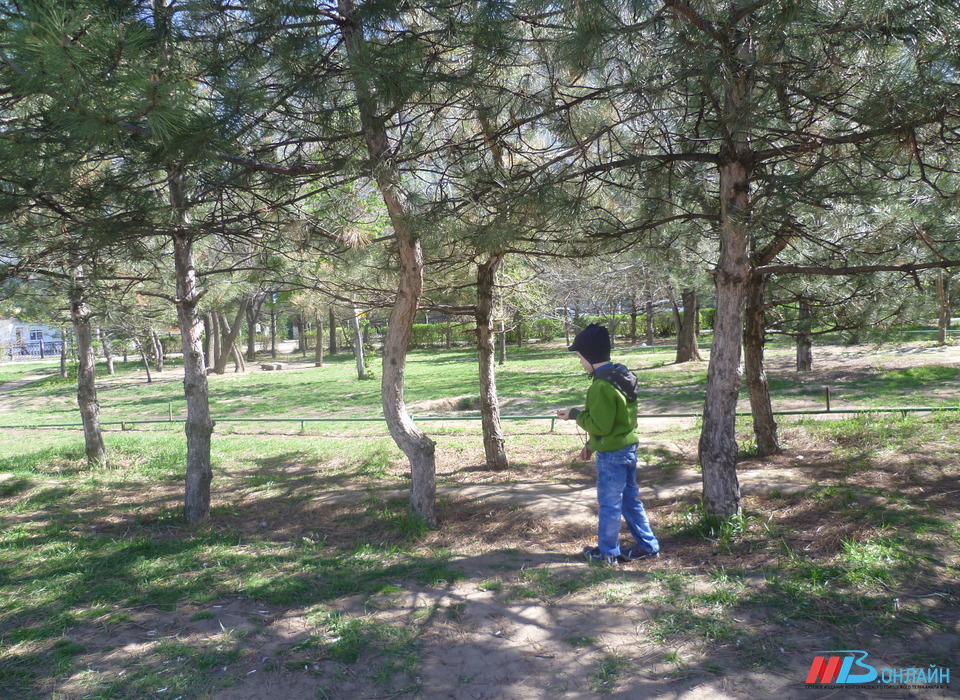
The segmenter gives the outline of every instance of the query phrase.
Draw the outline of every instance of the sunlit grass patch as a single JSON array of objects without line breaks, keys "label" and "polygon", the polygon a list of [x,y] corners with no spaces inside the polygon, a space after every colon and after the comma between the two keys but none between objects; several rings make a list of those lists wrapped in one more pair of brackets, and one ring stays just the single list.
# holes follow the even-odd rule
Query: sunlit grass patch
[{"label": "sunlit grass patch", "polygon": [[914,572],[918,557],[914,552],[909,551],[905,542],[897,538],[885,537],[876,537],[864,542],[847,540],[842,542],[843,550],[843,564],[846,580],[852,584],[888,584],[903,578],[905,573]]},{"label": "sunlit grass patch", "polygon": [[417,641],[421,628],[427,621],[423,619],[409,623],[392,622],[372,615],[352,616],[320,608],[307,615],[307,620],[314,625],[314,633],[292,647],[285,662],[291,669],[328,660],[351,666],[363,660],[373,668],[373,677],[382,688],[399,693],[415,685],[420,659]]},{"label": "sunlit grass patch", "polygon": [[612,693],[621,681],[623,676],[631,666],[630,659],[620,652],[615,651],[604,654],[597,664],[590,678],[590,692],[600,694]]},{"label": "sunlit grass patch", "polygon": [[546,600],[565,596],[590,589],[616,578],[616,571],[607,567],[585,566],[579,567],[574,571],[564,570],[559,571],[551,568],[540,567],[521,570],[517,573],[514,586],[510,589],[510,595],[521,598],[538,598]]}]

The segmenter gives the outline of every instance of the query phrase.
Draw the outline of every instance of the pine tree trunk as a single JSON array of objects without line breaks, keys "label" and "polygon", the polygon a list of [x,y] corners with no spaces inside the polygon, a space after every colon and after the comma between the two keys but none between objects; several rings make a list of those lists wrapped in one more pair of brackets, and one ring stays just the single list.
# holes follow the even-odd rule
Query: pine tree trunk
[{"label": "pine tree trunk", "polygon": [[759,456],[764,458],[778,454],[782,451],[778,441],[777,425],[774,418],[768,384],[764,368],[765,323],[764,301],[766,279],[761,276],[753,276],[750,282],[745,316],[744,347],[744,366],[749,393],[754,431]]},{"label": "pine tree trunk", "polygon": [[755,90],[751,67],[754,62],[754,49],[748,27],[735,24],[727,28],[731,51],[724,76],[726,82],[721,117],[726,136],[718,154],[719,186],[719,254],[715,277],[717,301],[715,328],[708,371],[703,423],[699,444],[699,458],[702,469],[704,505],[708,514],[724,518],[739,515],[741,504],[736,468],[738,455],[735,427],[737,403],[741,381],[740,363],[745,309],[752,269],[748,228],[751,212],[750,192],[753,157],[749,134],[753,94]]},{"label": "pine tree trunk", "polygon": [[154,329],[151,329],[150,334],[151,342],[154,348],[154,352],[155,364],[157,373],[162,373],[164,366],[164,353],[162,344]]},{"label": "pine tree trunk", "polygon": [[205,365],[208,368],[212,368],[216,361],[216,355],[214,349],[214,345],[217,334],[212,313],[207,313],[204,317],[203,323],[204,331],[204,341],[203,346]]},{"label": "pine tree trunk", "polygon": [[812,337],[810,332],[812,323],[812,316],[809,302],[802,298],[799,303],[799,326],[796,345],[797,363],[797,371],[802,372],[811,371],[812,367]]},{"label": "pine tree trunk", "polygon": [[366,375],[364,357],[364,353],[362,333],[360,323],[359,311],[354,306],[352,317],[352,323],[354,334],[355,355],[358,378],[360,380],[366,380]]},{"label": "pine tree trunk", "polygon": [[315,359],[315,367],[322,367],[324,363],[323,324],[323,318],[321,312],[316,312],[316,336]]},{"label": "pine tree trunk", "polygon": [[654,313],[653,302],[649,299],[645,306],[645,322],[646,326],[645,330],[646,342],[647,346],[653,346],[655,342],[655,332]]},{"label": "pine tree trunk", "polygon": [[247,306],[247,347],[246,358],[248,362],[256,362],[256,329],[259,313],[261,306],[257,304],[255,299],[251,298]]},{"label": "pine tree trunk", "polygon": [[667,286],[667,293],[670,304],[675,326],[675,335],[678,339],[679,344],[679,337],[681,333],[682,323],[678,306],[672,284],[668,283]]},{"label": "pine tree trunk", "polygon": [[60,374],[61,378],[68,378],[69,375],[67,365],[67,343],[68,337],[66,327],[61,327],[61,341],[60,364]]},{"label": "pine tree trunk", "polygon": [[334,355],[338,352],[337,341],[337,321],[335,313],[333,309],[330,309],[328,313],[329,337],[329,345],[328,350],[330,355]]},{"label": "pine tree trunk", "polygon": [[478,265],[477,282],[477,302],[475,314],[478,338],[478,352],[482,430],[486,464],[489,469],[506,469],[509,465],[505,450],[505,440],[500,417],[500,411],[495,378],[495,360],[496,338],[493,325],[495,282],[496,271],[505,257],[501,252],[490,256],[486,262]]},{"label": "pine tree trunk", "polygon": [[937,340],[939,345],[946,345],[947,339],[947,334],[952,314],[952,310],[950,302],[951,297],[949,287],[950,278],[948,273],[940,269],[937,276],[936,283],[938,302],[938,327]]},{"label": "pine tree trunk", "polygon": [[82,420],[85,443],[85,451],[88,464],[101,466],[106,464],[106,453],[100,426],[100,411],[96,388],[95,367],[96,361],[90,322],[90,313],[81,284],[76,278],[82,277],[82,267],[75,269],[76,276],[70,289],[70,305],[76,340],[79,361],[78,370],[78,404]]},{"label": "pine tree trunk", "polygon": [[275,306],[271,306],[270,317],[271,356],[272,360],[277,358],[277,315]]},{"label": "pine tree trunk", "polygon": [[696,291],[692,289],[683,289],[682,293],[683,315],[680,324],[680,332],[678,336],[676,360],[678,364],[695,360],[699,361],[703,358],[699,355],[697,332],[697,320],[699,313]]},{"label": "pine tree trunk", "polygon": [[502,318],[500,321],[500,326],[498,334],[499,340],[499,353],[498,364],[502,366],[505,365],[506,357],[506,351],[507,345],[505,323]]},{"label": "pine tree trunk", "polygon": [[226,366],[234,352],[235,346],[242,320],[246,312],[248,300],[244,297],[241,301],[232,326],[224,314],[214,314],[218,328],[222,338],[217,344],[219,352],[216,357],[216,363],[214,369],[214,374],[223,375],[226,371]]},{"label": "pine tree trunk", "polygon": [[638,328],[637,319],[638,321],[638,308],[636,296],[634,294],[631,298],[631,310],[630,317],[631,321],[630,326],[630,336],[632,345],[636,345],[638,338],[637,332]]},{"label": "pine tree trunk", "polygon": [[145,348],[145,343],[135,336],[132,339],[136,346],[145,370],[147,384],[152,383],[152,378],[150,370],[149,360]]},{"label": "pine tree trunk", "polygon": [[240,351],[238,344],[235,342],[231,344],[231,352],[235,367],[235,373],[245,372],[245,365],[242,353]]},{"label": "pine tree trunk", "polygon": [[102,329],[98,329],[98,334],[100,338],[107,369],[107,373],[111,376],[115,374],[114,359],[111,343],[107,333],[102,332]]},{"label": "pine tree trunk", "polygon": [[221,327],[221,317],[218,311],[213,311],[208,316],[211,321],[212,347],[212,353],[210,358],[211,364],[207,365],[207,369],[215,373],[220,362],[220,359],[224,351],[222,340],[223,329]]},{"label": "pine tree trunk", "polygon": [[736,468],[738,452],[735,430],[736,408],[741,383],[740,364],[745,302],[750,273],[747,232],[743,218],[749,210],[749,170],[743,164],[727,156],[720,169],[721,225],[720,257],[715,274],[717,303],[713,338],[707,380],[702,430],[699,442],[699,459],[702,469],[704,504],[708,513],[723,517],[734,516],[740,513],[740,496]]},{"label": "pine tree trunk", "polygon": [[362,65],[364,44],[363,31],[356,16],[353,0],[338,0],[341,17],[340,28],[344,39],[366,146],[374,165],[373,173],[394,230],[400,262],[397,296],[390,315],[388,332],[384,343],[382,393],[384,415],[393,439],[409,460],[411,468],[411,508],[432,526],[437,524],[435,443],[417,428],[407,412],[404,400],[404,376],[409,341],[422,292],[424,260],[420,241],[412,229],[410,206],[397,165],[392,159],[388,137],[376,108],[375,97],[365,77]]},{"label": "pine tree trunk", "polygon": [[[187,459],[185,485],[185,518],[188,523],[198,523],[208,519],[210,510],[210,488],[212,477],[210,456],[211,438],[214,426],[209,409],[208,385],[202,345],[202,326],[197,308],[201,294],[197,287],[192,239],[187,233],[178,232],[173,235],[174,257],[177,285],[177,308],[183,349],[184,383],[187,412],[185,431],[187,442]],[[174,210],[185,218],[185,204],[182,174],[172,172],[170,182],[170,199]]]}]

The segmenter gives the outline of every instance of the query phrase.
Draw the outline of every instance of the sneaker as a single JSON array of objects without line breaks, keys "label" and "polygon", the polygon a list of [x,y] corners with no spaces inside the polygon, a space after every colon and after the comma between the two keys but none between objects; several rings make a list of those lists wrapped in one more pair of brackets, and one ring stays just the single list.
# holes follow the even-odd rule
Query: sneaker
[{"label": "sneaker", "polygon": [[627,562],[648,560],[658,558],[659,556],[659,550],[654,552],[649,552],[642,550],[638,547],[634,546],[627,550],[623,551],[620,555],[620,559]]},{"label": "sneaker", "polygon": [[614,567],[618,565],[618,556],[606,555],[601,553],[598,547],[585,547],[582,553],[583,558],[589,562],[596,562],[604,564],[608,566]]}]

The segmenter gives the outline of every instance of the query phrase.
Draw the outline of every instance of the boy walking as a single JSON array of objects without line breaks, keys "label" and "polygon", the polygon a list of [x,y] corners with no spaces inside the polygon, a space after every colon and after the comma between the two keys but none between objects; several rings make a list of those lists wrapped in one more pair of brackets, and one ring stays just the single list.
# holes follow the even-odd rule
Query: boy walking
[{"label": "boy walking", "polygon": [[[556,415],[563,420],[573,420],[589,434],[589,440],[582,456],[588,459],[590,452],[596,452],[597,484],[597,498],[599,506],[598,546],[584,548],[584,559],[615,565],[621,560],[634,561],[658,556],[660,545],[651,528],[642,503],[638,498],[639,488],[636,481],[637,455],[637,377],[624,366],[610,362],[610,338],[606,328],[597,324],[591,324],[576,336],[569,350],[576,352],[585,371],[594,378],[587,392],[585,409],[559,409]],[[621,516],[626,522],[635,542],[628,550],[622,551],[619,542]]]}]

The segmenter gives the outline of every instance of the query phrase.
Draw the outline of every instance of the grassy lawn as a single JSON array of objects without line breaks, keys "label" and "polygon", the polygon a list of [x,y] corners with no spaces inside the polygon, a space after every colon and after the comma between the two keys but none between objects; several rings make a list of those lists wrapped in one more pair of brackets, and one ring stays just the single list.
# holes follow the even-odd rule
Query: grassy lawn
[{"label": "grassy lawn", "polygon": [[[47,430],[0,430],[0,687],[4,698],[161,698],[536,697],[574,692],[579,698],[610,693],[676,697],[695,687],[750,699],[801,688],[814,655],[825,649],[865,649],[876,663],[896,667],[951,666],[960,636],[956,484],[960,475],[960,430],[953,415],[890,415],[831,420],[783,420],[786,454],[765,464],[748,458],[740,469],[798,473],[808,486],[805,492],[745,491],[743,517],[720,526],[703,517],[696,487],[695,430],[678,427],[643,434],[644,482],[691,483],[692,488],[645,502],[664,548],[660,559],[611,569],[584,564],[575,555],[594,538],[595,518],[589,510],[592,466],[571,462],[580,441],[574,431],[533,422],[508,423],[509,472],[484,470],[478,423],[430,423],[426,430],[438,443],[441,527],[429,530],[406,510],[409,477],[401,455],[380,425],[342,424],[333,429],[252,434],[228,427],[213,440],[213,516],[203,527],[187,528],[180,518],[185,455],[181,427],[106,433],[110,466],[88,468],[79,432]],[[280,415],[294,411],[375,416],[379,382],[357,382],[350,357],[321,368],[212,378],[217,410],[232,415]],[[499,375],[499,393],[527,416],[578,403],[586,383],[569,357],[533,348],[514,357]],[[415,353],[410,364],[408,399],[420,415],[469,409],[475,374],[470,353]],[[674,368],[664,352],[636,351],[626,361],[639,370],[649,406],[696,404],[704,367]],[[105,412],[162,416],[181,386],[173,380],[146,385],[131,366],[100,394]],[[55,422],[75,389],[53,377],[1,397],[39,420]],[[950,366],[878,371],[877,379],[921,396],[956,379]],[[573,495],[584,514],[568,521],[530,508],[544,489]],[[785,388],[810,389],[810,381],[782,375]],[[749,423],[739,422],[739,438],[749,443]],[[509,489],[524,496],[510,501],[498,497]]]},{"label": "grassy lawn", "polygon": [[37,376],[59,372],[59,364],[53,364],[49,362],[18,362],[14,363],[4,363],[0,364],[0,385],[29,376]]}]

